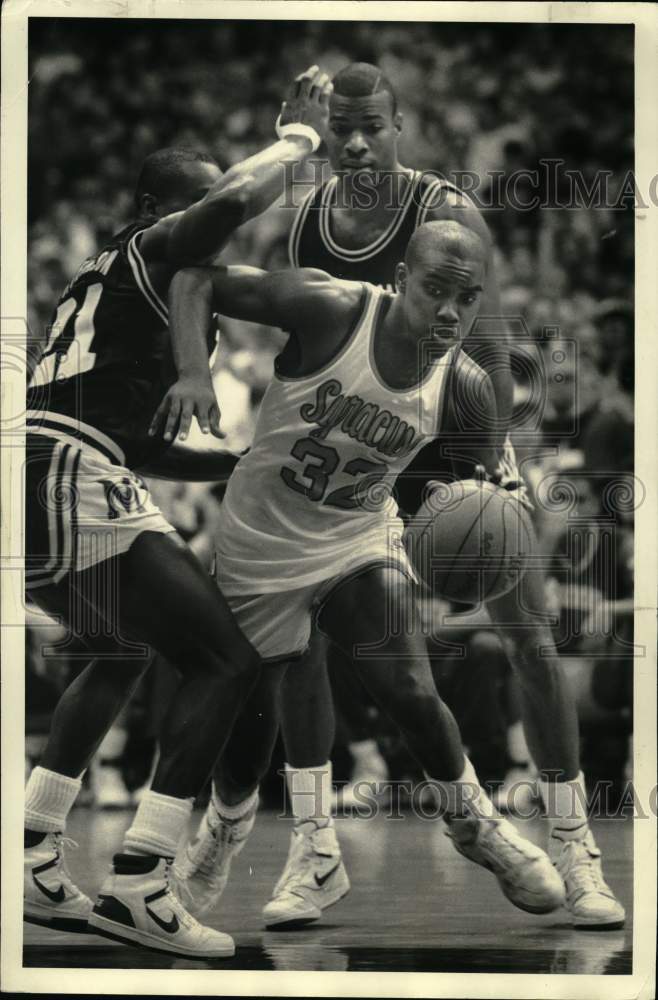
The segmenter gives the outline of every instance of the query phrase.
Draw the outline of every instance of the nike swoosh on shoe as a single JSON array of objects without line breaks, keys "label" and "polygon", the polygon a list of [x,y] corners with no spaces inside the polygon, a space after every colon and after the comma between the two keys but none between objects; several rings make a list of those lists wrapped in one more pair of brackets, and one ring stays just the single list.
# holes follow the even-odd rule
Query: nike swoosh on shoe
[{"label": "nike swoosh on shoe", "polygon": [[48,898],[53,902],[60,903],[65,900],[65,891],[63,885],[60,884],[56,890],[51,890],[40,882],[33,873],[32,875],[33,881],[37,888]]},{"label": "nike swoosh on shoe", "polygon": [[178,932],[180,925],[177,916],[174,914],[171,919],[167,921],[163,919],[147,907],[146,906],[146,911],[149,915],[158,925],[162,929],[166,932],[172,934]]},{"label": "nike swoosh on shoe", "polygon": [[340,860],[335,866],[322,876],[320,876],[315,872],[315,881],[318,887],[322,887],[332,875],[336,872],[340,865]]}]

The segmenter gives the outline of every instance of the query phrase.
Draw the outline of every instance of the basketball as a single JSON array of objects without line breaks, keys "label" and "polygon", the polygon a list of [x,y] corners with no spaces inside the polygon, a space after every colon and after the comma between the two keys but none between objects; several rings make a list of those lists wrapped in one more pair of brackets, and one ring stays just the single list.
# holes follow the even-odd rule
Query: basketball
[{"label": "basketball", "polygon": [[415,515],[405,534],[407,549],[415,570],[434,595],[465,604],[476,604],[504,594],[514,587],[526,571],[532,550],[532,527],[529,512],[510,492],[487,482],[468,480],[451,483],[438,483]]}]

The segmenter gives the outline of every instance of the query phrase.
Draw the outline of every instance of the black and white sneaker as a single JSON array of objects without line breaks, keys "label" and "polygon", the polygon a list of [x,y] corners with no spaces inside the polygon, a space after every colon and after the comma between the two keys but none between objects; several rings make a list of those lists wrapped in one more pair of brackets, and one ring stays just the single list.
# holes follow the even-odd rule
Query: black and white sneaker
[{"label": "black and white sneaker", "polygon": [[45,833],[38,843],[24,849],[24,905],[23,916],[25,921],[63,931],[87,933],[87,921],[92,909],[92,901],[73,882],[67,869],[63,853],[65,845],[78,846],[60,833]]},{"label": "black and white sneaker", "polygon": [[171,871],[173,859],[150,855],[119,854],[114,856],[110,873],[101,889],[88,921],[90,931],[120,941],[192,959],[227,958],[235,954],[234,940],[228,935],[200,924],[187,910],[176,893],[176,886],[172,884]]}]

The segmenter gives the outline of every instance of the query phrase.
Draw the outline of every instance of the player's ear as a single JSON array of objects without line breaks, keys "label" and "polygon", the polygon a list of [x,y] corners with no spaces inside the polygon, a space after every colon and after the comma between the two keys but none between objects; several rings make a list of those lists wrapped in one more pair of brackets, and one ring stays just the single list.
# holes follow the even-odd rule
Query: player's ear
[{"label": "player's ear", "polygon": [[155,196],[147,193],[142,193],[139,198],[139,209],[141,215],[149,216],[153,216],[157,215],[157,202]]},{"label": "player's ear", "polygon": [[400,262],[396,265],[395,274],[395,285],[396,291],[404,294],[406,290],[407,272],[407,268],[405,262]]},{"label": "player's ear", "polygon": [[402,131],[403,117],[402,112],[398,111],[394,116],[393,123],[395,129],[399,136]]}]

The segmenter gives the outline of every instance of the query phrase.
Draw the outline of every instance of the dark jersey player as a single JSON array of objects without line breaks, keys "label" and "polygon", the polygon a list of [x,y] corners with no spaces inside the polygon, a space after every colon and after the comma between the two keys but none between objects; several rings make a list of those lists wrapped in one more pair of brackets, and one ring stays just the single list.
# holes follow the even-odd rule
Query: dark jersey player
[{"label": "dark jersey player", "polygon": [[[55,928],[93,932],[192,958],[229,956],[235,951],[231,937],[195,922],[173,890],[170,866],[196,796],[227,736],[238,707],[257,676],[258,657],[237,626],[220,592],[154,504],[135,469],[182,478],[218,478],[227,467],[226,458],[214,451],[189,455],[148,433],[155,407],[176,372],[169,342],[166,296],[170,279],[181,265],[212,260],[238,225],[262,211],[285,188],[286,166],[301,161],[318,145],[326,123],[330,84],[315,66],[296,80],[277,124],[279,141],[223,175],[212,158],[189,150],[164,150],[147,157],[135,191],[139,220],[112,239],[97,255],[84,263],[60,299],[42,358],[33,374],[28,394],[26,498],[26,561],[30,596],[49,614],[62,619],[86,646],[92,660],[58,703],[43,760],[31,774],[26,791],[24,891],[24,919]],[[146,666],[147,644],[175,665],[182,676],[163,723],[158,767],[95,904],[72,882],[62,858],[62,833],[88,763]],[[195,413],[203,430],[221,434],[215,400],[211,393],[197,401]]]},{"label": "dark jersey player", "polygon": [[[169,446],[163,439],[149,436],[145,414],[154,413],[174,373],[167,324],[167,306],[149,278],[147,261],[140,246],[145,232],[145,221],[137,221],[113,237],[94,258],[85,261],[60,297],[49,331],[48,341],[28,388],[28,427],[71,429],[81,440],[85,433],[100,443],[100,434],[112,440],[123,463],[132,468],[141,467]],[[216,168],[212,161],[180,151],[165,151],[150,157],[145,170],[169,172],[207,174],[211,180]],[[137,186],[150,186],[146,177]]]},{"label": "dark jersey player", "polygon": [[[352,64],[335,76],[326,146],[334,177],[303,202],[289,237],[291,265],[319,268],[341,278],[394,286],[396,264],[404,258],[408,241],[418,225],[430,220],[454,219],[476,232],[488,248],[487,274],[477,322],[462,347],[489,375],[495,390],[499,420],[497,433],[503,479],[516,476],[505,435],[511,407],[512,389],[507,341],[491,254],[491,238],[476,207],[452,185],[401,166],[397,147],[403,121],[390,83],[376,66]],[[624,911],[601,876],[599,853],[587,824],[584,781],[579,769],[577,716],[544,616],[543,576],[529,571],[518,589],[488,604],[492,619],[501,630],[521,687],[525,729],[533,758],[542,771],[541,790],[551,822],[550,853],[565,880],[568,907],[576,927],[617,928],[624,922]],[[281,712],[289,769],[292,809],[298,821],[307,814],[308,800],[317,791],[314,814],[324,826],[331,823],[328,807],[331,776],[328,760],[333,738],[333,717],[322,652],[313,648],[300,664],[290,667],[281,687]],[[289,863],[265,910],[265,923],[317,920],[323,907],[322,893],[308,891],[299,872],[313,864],[312,833],[302,851],[293,832]],[[206,827],[214,830],[217,845],[229,842],[216,831],[222,823],[221,803],[226,802],[225,816],[235,819],[244,803],[245,828],[251,823],[257,775],[243,776],[241,788],[227,762],[233,757],[246,759],[239,742],[250,743],[248,711],[236,729],[214,778],[216,792]],[[410,514],[418,507],[425,485],[445,463],[440,440],[421,451],[397,482],[398,500]],[[230,849],[217,858],[216,872],[228,869]],[[253,702],[252,718],[260,720],[257,694]],[[331,901],[332,886],[327,883],[326,900]],[[195,848],[205,857],[203,842]],[[234,841],[241,841],[234,824]]]}]

